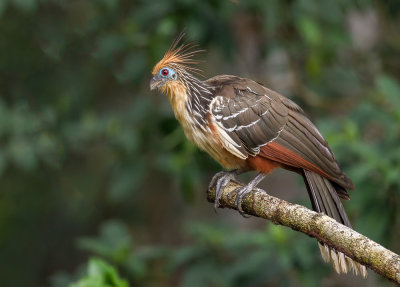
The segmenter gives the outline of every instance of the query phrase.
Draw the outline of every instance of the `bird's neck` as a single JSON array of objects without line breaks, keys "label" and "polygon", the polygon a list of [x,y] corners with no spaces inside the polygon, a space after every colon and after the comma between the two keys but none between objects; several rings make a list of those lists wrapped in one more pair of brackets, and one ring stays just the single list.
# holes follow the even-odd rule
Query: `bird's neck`
[{"label": "bird's neck", "polygon": [[171,82],[166,88],[166,92],[169,98],[173,110],[176,117],[182,125],[189,124],[194,128],[197,128],[204,131],[207,127],[208,115],[210,102],[211,102],[213,93],[211,88],[202,81],[187,73],[186,75],[182,76],[180,81]]},{"label": "bird's neck", "polygon": [[186,88],[187,100],[187,104],[188,108],[194,115],[201,114],[207,114],[209,111],[209,105],[212,99],[213,94],[210,88],[206,83],[189,74],[183,81]]},{"label": "bird's neck", "polygon": [[162,92],[166,93],[168,97],[171,104],[171,106],[176,118],[182,123],[186,116],[187,118],[186,104],[188,97],[187,95],[185,86],[180,82],[174,82],[176,81],[169,83],[162,88]]}]

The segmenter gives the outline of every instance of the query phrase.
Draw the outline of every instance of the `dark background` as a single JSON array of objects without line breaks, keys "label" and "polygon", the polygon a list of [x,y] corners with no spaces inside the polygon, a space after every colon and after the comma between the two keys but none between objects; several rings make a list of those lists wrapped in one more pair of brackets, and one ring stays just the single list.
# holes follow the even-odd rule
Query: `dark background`
[{"label": "dark background", "polygon": [[[356,230],[396,252],[400,253],[400,32],[400,1],[310,0],[231,1],[159,0],[150,1],[112,0],[0,0],[0,286],[42,286],[61,287],[77,281],[76,286],[166,286],[392,286],[388,281],[370,271],[366,281],[350,275],[338,277],[331,266],[323,263],[315,240],[284,227],[276,226],[257,218],[244,219],[236,212],[220,209],[217,215],[205,198],[205,190],[211,176],[221,168],[208,156],[186,141],[165,96],[149,90],[150,71],[177,35],[185,28],[187,40],[197,43],[206,51],[200,58],[205,78],[220,74],[233,74],[252,78],[289,97],[302,106],[324,134],[342,165],[357,187],[345,207]],[[271,194],[290,201],[310,206],[302,180],[296,175],[283,171],[273,173],[262,185]],[[91,261],[88,274],[86,267],[91,257],[99,258]]]}]

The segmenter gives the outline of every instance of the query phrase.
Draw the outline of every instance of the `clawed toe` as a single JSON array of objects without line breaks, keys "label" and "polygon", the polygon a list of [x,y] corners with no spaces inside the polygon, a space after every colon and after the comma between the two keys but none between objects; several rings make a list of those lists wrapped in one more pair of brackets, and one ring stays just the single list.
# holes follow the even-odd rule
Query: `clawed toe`
[{"label": "clawed toe", "polygon": [[216,184],[217,180],[227,172],[222,171],[217,173],[216,173],[211,180],[208,186],[208,191],[210,191],[212,187]]},{"label": "clawed toe", "polygon": [[254,189],[259,189],[255,187],[265,176],[265,174],[260,173],[247,185],[236,189],[229,194],[229,198],[230,198],[235,194],[236,194],[235,203],[235,205],[240,214],[244,217],[249,217],[249,215],[246,215],[242,207],[243,198]]},{"label": "clawed toe", "polygon": [[242,203],[245,196],[252,191],[253,187],[248,185],[247,186],[241,187],[235,190],[234,192],[237,194],[235,200],[235,205],[237,209],[242,216],[246,218],[250,217],[249,215],[245,214],[245,213],[242,207]]},{"label": "clawed toe", "polygon": [[216,195],[215,196],[214,208],[215,212],[219,206],[220,199],[222,195],[224,188],[228,185],[230,181],[234,181],[239,183],[239,181],[237,178],[238,172],[239,171],[235,170],[233,171],[225,172],[223,171],[216,174],[212,179],[208,187],[208,191],[209,190],[214,186],[215,186],[215,191]]}]

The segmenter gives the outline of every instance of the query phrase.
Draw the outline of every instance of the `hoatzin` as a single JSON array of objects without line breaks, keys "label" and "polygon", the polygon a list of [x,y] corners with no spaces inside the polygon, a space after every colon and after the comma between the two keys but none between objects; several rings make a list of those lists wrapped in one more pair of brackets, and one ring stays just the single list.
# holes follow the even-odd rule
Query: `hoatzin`
[{"label": "hoatzin", "polygon": [[[180,44],[182,35],[172,45],[165,55],[154,67],[150,84],[151,90],[158,89],[167,95],[172,106],[175,116],[182,126],[185,134],[189,140],[208,153],[228,171],[219,173],[214,176],[209,187],[216,185],[215,209],[219,206],[219,199],[221,192],[231,179],[238,181],[237,175],[243,172],[253,170],[258,171],[257,176],[237,192],[236,203],[238,210],[243,214],[241,203],[243,196],[249,192],[269,173],[276,168],[284,168],[302,175],[314,210],[318,212],[322,212],[348,227],[352,227],[339,198],[349,199],[347,189],[355,189],[352,181],[341,169],[333,153],[325,139],[299,106],[287,98],[252,80],[230,75],[220,75],[203,81],[194,76],[199,70],[194,65],[199,63],[192,58],[198,51],[192,49],[192,45]],[[343,254],[319,242],[321,254],[324,260],[328,262],[332,259],[335,270],[339,273],[346,273],[350,270],[365,277],[367,273],[366,268]]]}]

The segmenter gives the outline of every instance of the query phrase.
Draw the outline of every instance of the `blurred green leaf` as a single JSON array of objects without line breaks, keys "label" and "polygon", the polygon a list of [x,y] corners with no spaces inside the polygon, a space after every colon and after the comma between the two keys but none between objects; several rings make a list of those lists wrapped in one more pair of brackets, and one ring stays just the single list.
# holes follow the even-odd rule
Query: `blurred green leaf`
[{"label": "blurred green leaf", "polygon": [[129,287],[127,280],[121,279],[114,267],[113,267],[104,261],[100,259],[93,258],[89,262],[88,266],[87,275],[85,276],[77,282],[70,285],[70,287]]},{"label": "blurred green leaf", "polygon": [[125,260],[129,254],[133,244],[132,238],[124,224],[118,221],[106,221],[101,227],[100,233],[99,237],[93,238],[80,238],[78,241],[78,245],[81,249],[93,252],[116,262],[121,262]]},{"label": "blurred green leaf", "polygon": [[298,26],[303,37],[305,41],[306,41],[311,45],[316,46],[320,44],[321,40],[321,34],[319,26],[312,18],[306,17],[301,17],[299,20]]},{"label": "blurred green leaf", "polygon": [[376,80],[376,84],[379,91],[383,93],[383,95],[387,97],[387,102],[390,106],[395,107],[400,110],[400,85],[393,77],[386,75],[380,75]]}]

